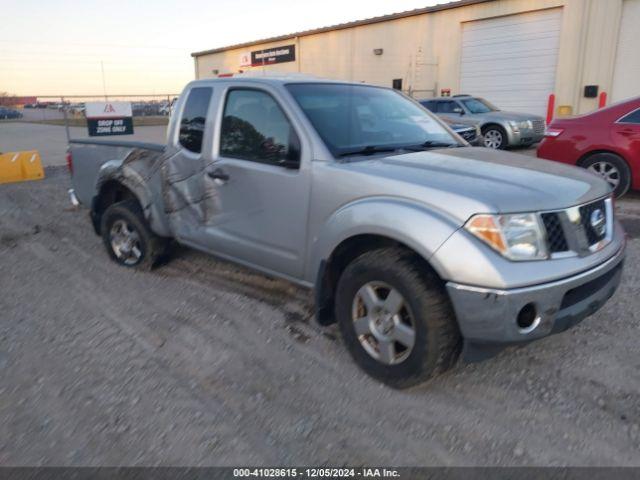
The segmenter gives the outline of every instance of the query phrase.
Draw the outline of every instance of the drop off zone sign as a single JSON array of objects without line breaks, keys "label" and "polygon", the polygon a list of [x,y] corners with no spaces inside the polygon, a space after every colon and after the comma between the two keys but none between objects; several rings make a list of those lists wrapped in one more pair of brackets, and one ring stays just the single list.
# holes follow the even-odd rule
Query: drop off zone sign
[{"label": "drop off zone sign", "polygon": [[132,119],[132,110],[130,102],[91,102],[86,104],[86,114],[89,136],[129,135],[134,133]]}]

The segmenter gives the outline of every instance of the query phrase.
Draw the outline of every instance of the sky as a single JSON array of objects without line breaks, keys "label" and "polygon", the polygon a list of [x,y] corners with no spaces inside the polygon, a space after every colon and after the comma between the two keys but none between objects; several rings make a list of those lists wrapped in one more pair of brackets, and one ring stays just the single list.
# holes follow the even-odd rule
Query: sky
[{"label": "sky", "polygon": [[150,1],[94,0],[0,0],[3,20],[0,30],[0,91],[18,95],[103,95],[105,91],[109,95],[170,94],[179,93],[184,85],[194,78],[194,64],[190,53],[252,40],[443,3],[432,0],[310,0],[185,0],[179,1],[157,0]]}]

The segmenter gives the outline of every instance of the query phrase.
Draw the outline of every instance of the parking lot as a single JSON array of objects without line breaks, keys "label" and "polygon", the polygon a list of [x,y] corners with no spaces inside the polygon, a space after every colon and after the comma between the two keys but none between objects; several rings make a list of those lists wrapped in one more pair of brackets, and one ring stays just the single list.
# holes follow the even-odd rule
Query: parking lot
[{"label": "parking lot", "polygon": [[93,234],[86,211],[72,209],[67,202],[68,175],[63,167],[49,167],[45,181],[0,186],[0,312],[0,462],[4,465],[177,465],[318,464],[342,465],[640,465],[640,362],[636,343],[640,326],[640,272],[640,197],[630,196],[616,203],[619,215],[630,236],[626,269],[620,290],[603,309],[572,330],[502,354],[481,364],[459,364],[453,371],[425,385],[406,391],[391,390],[368,377],[352,363],[334,327],[322,328],[313,323],[310,292],[182,247],[167,264],[149,273],[133,272],[110,263],[98,237]]},{"label": "parking lot", "polygon": [[[36,150],[40,152],[44,166],[65,165],[65,157],[67,146],[67,140],[64,126],[23,122],[5,122],[0,122],[0,151],[7,152],[11,151]],[[134,128],[134,135],[124,137],[131,140],[160,143],[165,142],[166,126],[162,125],[156,126],[142,126]],[[88,138],[87,127],[70,127],[70,138]],[[46,112],[50,110],[40,110]]]}]

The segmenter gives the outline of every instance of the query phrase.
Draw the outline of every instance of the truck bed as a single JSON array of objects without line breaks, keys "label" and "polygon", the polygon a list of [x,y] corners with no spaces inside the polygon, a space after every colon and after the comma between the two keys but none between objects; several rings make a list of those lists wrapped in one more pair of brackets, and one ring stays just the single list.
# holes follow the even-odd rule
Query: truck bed
[{"label": "truck bed", "polygon": [[164,152],[166,145],[153,143],[132,141],[96,140],[88,139],[71,139],[69,143],[73,161],[72,187],[79,202],[88,207],[96,193],[96,181],[100,169],[106,162],[120,163],[134,150],[149,150],[160,153]]}]

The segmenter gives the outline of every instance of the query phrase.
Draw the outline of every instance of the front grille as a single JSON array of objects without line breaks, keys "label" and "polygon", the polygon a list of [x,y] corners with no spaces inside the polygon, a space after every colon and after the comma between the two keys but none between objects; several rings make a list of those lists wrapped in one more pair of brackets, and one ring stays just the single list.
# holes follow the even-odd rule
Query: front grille
[{"label": "front grille", "polygon": [[533,120],[533,129],[536,134],[543,134],[545,130],[545,125],[543,120]]},{"label": "front grille", "polygon": [[611,226],[611,219],[606,217],[612,213],[607,201],[603,199],[587,204],[558,211],[540,212],[540,218],[547,234],[547,246],[550,254],[566,252],[572,252],[577,255],[583,256],[604,246]]},{"label": "front grille", "polygon": [[550,253],[556,253],[568,251],[569,249],[565,234],[558,213],[554,212],[547,213],[542,213],[541,217],[547,233],[548,248]]},{"label": "front grille", "polygon": [[606,226],[606,209],[604,200],[600,200],[580,207],[581,224],[585,231],[589,246],[593,245],[604,239],[606,236],[606,227],[599,232],[593,227],[591,217],[596,210],[601,210]]}]

